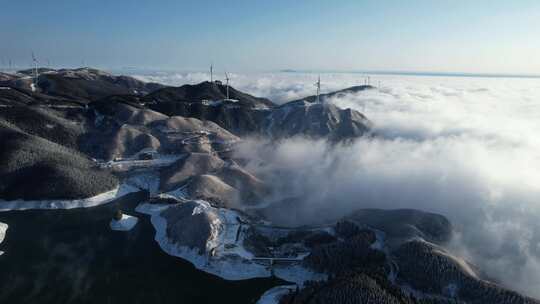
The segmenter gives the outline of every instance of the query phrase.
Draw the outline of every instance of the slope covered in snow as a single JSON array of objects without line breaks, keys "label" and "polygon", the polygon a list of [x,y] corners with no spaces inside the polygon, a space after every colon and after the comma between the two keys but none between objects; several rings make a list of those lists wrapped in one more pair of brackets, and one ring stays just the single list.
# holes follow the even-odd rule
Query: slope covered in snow
[{"label": "slope covered in snow", "polygon": [[110,227],[112,230],[119,231],[128,231],[134,228],[138,221],[137,217],[125,214],[122,214],[122,215],[121,219],[117,220],[113,218],[110,223]]},{"label": "slope covered in snow", "polygon": [[[0,222],[0,244],[4,241],[8,227],[8,225],[4,223]],[[5,252],[0,250],[0,256],[4,254],[4,253]]]},{"label": "slope covered in snow", "polygon": [[241,215],[233,210],[212,207],[208,202],[199,200],[170,205],[149,204],[145,203],[138,206],[136,211],[151,216],[151,221],[156,231],[155,239],[163,250],[169,254],[188,260],[197,268],[228,280],[241,280],[260,277],[269,277],[273,275],[283,279],[300,285],[309,280],[317,280],[324,279],[325,275],[315,273],[298,264],[286,265],[269,265],[263,260],[258,260],[253,253],[244,247],[244,221],[240,220]]},{"label": "slope covered in snow", "polygon": [[126,184],[122,184],[114,189],[91,197],[79,199],[74,199],[70,200],[66,199],[50,200],[4,200],[0,199],[0,211],[24,210],[41,209],[62,209],[85,208],[92,207],[108,203],[127,194],[140,191],[138,188]]}]

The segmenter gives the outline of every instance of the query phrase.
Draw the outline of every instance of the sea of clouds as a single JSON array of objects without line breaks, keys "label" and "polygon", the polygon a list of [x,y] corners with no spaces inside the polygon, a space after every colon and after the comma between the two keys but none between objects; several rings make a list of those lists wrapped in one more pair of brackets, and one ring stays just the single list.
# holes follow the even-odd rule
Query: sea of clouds
[{"label": "sea of clouds", "polygon": [[[490,276],[510,287],[540,298],[540,219],[540,79],[451,77],[393,76],[371,75],[375,89],[324,100],[343,108],[352,108],[364,113],[374,124],[375,138],[362,138],[349,145],[331,145],[323,141],[295,138],[275,144],[253,140],[246,140],[239,153],[259,161],[251,163],[251,170],[271,183],[283,196],[302,195],[307,203],[295,217],[299,225],[328,217],[338,217],[358,208],[413,208],[443,214],[452,221],[457,234],[447,248],[475,263]],[[234,74],[231,83],[235,88],[281,103],[314,94],[317,75],[305,73],[262,73],[258,74]],[[365,76],[360,74],[326,73],[321,75],[323,93],[365,83]],[[173,85],[195,83],[208,79],[206,73],[157,73],[137,77]]]}]

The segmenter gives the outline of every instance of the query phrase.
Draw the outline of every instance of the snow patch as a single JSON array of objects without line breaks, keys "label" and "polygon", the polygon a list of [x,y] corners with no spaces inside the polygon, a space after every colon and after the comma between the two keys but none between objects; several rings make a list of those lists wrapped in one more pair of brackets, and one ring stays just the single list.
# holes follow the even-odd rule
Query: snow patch
[{"label": "snow patch", "polygon": [[185,185],[176,189],[165,193],[165,195],[169,195],[176,198],[181,199],[187,199],[187,186]]},{"label": "snow patch", "polygon": [[[260,261],[252,260],[255,256],[243,246],[244,237],[242,226],[250,226],[239,221],[240,216],[238,212],[222,208],[217,209],[218,219],[211,224],[212,234],[206,246],[206,254],[200,254],[198,249],[180,245],[167,238],[167,220],[160,214],[165,210],[174,205],[141,203],[136,209],[137,212],[150,215],[152,223],[156,231],[155,239],[163,250],[170,255],[182,258],[190,262],[198,269],[215,275],[227,280],[239,280],[275,276],[302,286],[305,281],[326,279],[326,275],[315,273],[299,265],[266,265]],[[198,205],[192,213],[209,212],[213,208],[207,201],[197,200]]]},{"label": "snow patch", "polygon": [[[0,222],[0,244],[4,241],[7,230],[8,229],[8,225]],[[2,251],[0,251],[0,256],[4,254],[4,252]]]},{"label": "snow patch", "polygon": [[285,295],[295,291],[297,287],[295,286],[297,285],[283,285],[281,286],[277,286],[265,292],[257,302],[256,304],[279,304],[279,301],[281,297]]},{"label": "snow patch", "polygon": [[157,153],[153,155],[154,159],[142,160],[138,159],[135,157],[124,158],[101,163],[99,163],[101,168],[111,168],[116,170],[125,171],[136,168],[155,168],[164,167],[170,165],[186,155],[157,154]]},{"label": "snow patch", "polygon": [[166,204],[160,204],[140,203],[135,209],[136,212],[138,212],[142,214],[151,215],[151,216],[156,214],[158,215],[163,211],[167,209],[170,205]]},{"label": "snow patch", "polygon": [[131,176],[124,181],[125,183],[138,188],[142,190],[145,190],[149,192],[150,196],[156,196],[159,192],[159,188],[160,178],[158,173],[152,171],[138,174]]},{"label": "snow patch", "polygon": [[371,230],[375,233],[376,238],[375,242],[370,245],[370,248],[375,250],[384,251],[385,237],[385,233],[382,231],[374,229]]},{"label": "snow patch", "polygon": [[36,200],[32,201],[20,200],[14,200],[8,201],[4,200],[0,200],[0,212],[5,211],[39,209],[62,209],[85,208],[92,207],[108,203],[120,197],[127,195],[127,194],[140,191],[139,189],[127,184],[121,184],[121,185],[112,190],[88,198],[71,200]]},{"label": "snow patch", "polygon": [[0,222],[0,244],[2,243],[5,238],[6,232],[8,228],[8,225],[4,223]]},{"label": "snow patch", "polygon": [[218,106],[222,104],[223,102],[223,100],[201,100],[201,102],[203,105],[212,106]]},{"label": "snow patch", "polygon": [[112,219],[110,223],[110,227],[112,230],[119,231],[128,231],[132,229],[138,222],[138,218],[134,216],[126,215],[128,214],[123,214],[121,219],[120,220]]},{"label": "snow patch", "polygon": [[228,280],[239,280],[262,277],[269,277],[271,274],[269,269],[263,265],[258,264],[241,258],[237,256],[210,257],[210,254],[199,254],[198,249],[188,247],[179,245],[171,241],[167,236],[167,222],[165,218],[161,216],[162,212],[172,205],[165,205],[142,203],[136,209],[136,211],[151,216],[151,222],[156,231],[155,239],[163,250],[170,255],[182,258],[192,263],[198,269],[215,275]]}]

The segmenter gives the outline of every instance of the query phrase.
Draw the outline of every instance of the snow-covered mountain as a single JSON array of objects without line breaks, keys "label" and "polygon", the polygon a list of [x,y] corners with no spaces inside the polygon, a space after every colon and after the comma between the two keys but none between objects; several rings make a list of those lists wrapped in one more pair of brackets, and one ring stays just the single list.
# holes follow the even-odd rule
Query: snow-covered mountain
[{"label": "snow-covered mountain", "polygon": [[[255,97],[219,83],[206,82],[178,87],[166,87],[87,68],[70,70],[41,70],[37,88],[31,89],[31,71],[21,71],[16,75],[0,74],[0,136],[3,145],[0,149],[0,209],[57,209],[93,206],[110,202],[131,192],[140,192],[145,198],[136,210],[150,216],[159,245],[166,253],[185,259],[201,270],[232,280],[275,276],[298,286],[281,296],[282,303],[540,303],[489,281],[476,266],[448,251],[445,247],[453,232],[451,223],[441,215],[415,210],[361,209],[325,224],[309,226],[280,225],[269,221],[280,213],[294,224],[296,205],[305,200],[304,196],[273,199],[281,195],[265,177],[246,165],[249,161],[236,154],[237,146],[248,136],[266,138],[269,144],[285,138],[303,137],[326,140],[333,143],[350,140],[371,134],[372,123],[363,113],[350,109],[342,109],[324,101],[340,94],[359,93],[373,88],[360,86],[322,95],[319,102],[312,96],[278,106],[265,98]],[[14,225],[8,233],[19,228]]]}]

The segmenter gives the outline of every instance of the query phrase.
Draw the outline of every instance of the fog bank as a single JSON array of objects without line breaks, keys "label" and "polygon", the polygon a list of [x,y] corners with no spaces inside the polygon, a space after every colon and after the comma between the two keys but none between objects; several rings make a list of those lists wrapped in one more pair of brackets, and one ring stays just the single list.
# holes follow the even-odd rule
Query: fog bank
[{"label": "fog bank", "polygon": [[364,113],[374,122],[376,137],[360,139],[349,145],[331,145],[323,141],[314,141],[302,138],[289,139],[276,144],[254,140],[245,141],[238,153],[242,156],[254,159],[249,165],[251,170],[273,185],[276,189],[275,200],[290,196],[303,196],[298,224],[311,223],[344,215],[358,208],[413,208],[443,214],[451,220],[456,228],[456,236],[448,248],[466,257],[479,266],[490,276],[510,287],[540,298],[540,230],[540,137],[540,85],[529,79],[410,78],[386,80],[389,85],[373,90],[326,100],[343,108],[354,108]]},{"label": "fog bank", "polygon": [[[283,141],[278,144],[254,139],[245,140],[238,152],[239,156],[250,158],[249,169],[275,188],[274,200],[295,196],[302,198],[296,223],[311,223],[341,216],[359,208],[414,208],[442,214],[451,220],[456,229],[456,235],[448,247],[481,267],[488,275],[512,288],[540,298],[540,194],[540,85],[540,80],[527,79],[391,76],[371,76],[375,89],[325,100],[342,108],[353,108],[365,114],[374,124],[375,138],[361,138],[349,145],[332,145],[325,142],[298,138]],[[234,87],[258,96],[268,97],[279,104],[315,93],[316,74],[288,73],[266,73],[262,74],[233,74],[231,83]],[[359,74],[321,74],[322,93],[364,83],[364,76]],[[145,79],[175,85],[200,82],[209,78],[206,73],[171,73],[141,77]]]}]

